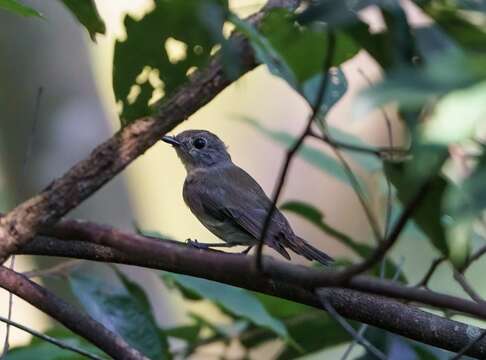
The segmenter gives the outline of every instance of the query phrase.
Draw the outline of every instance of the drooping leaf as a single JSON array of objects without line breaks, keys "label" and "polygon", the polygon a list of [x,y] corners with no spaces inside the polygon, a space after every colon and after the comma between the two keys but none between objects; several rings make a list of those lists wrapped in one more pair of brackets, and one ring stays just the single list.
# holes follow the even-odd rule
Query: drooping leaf
[{"label": "drooping leaf", "polygon": [[397,190],[397,194],[398,198],[405,208],[426,180],[431,182],[427,191],[413,212],[411,216],[413,220],[436,248],[442,253],[447,256],[449,252],[442,220],[442,203],[444,194],[447,188],[448,183],[440,173],[443,164],[447,157],[447,148],[439,146],[426,145],[418,146],[414,151],[414,156],[411,160],[401,163],[385,162],[385,174]]},{"label": "drooping leaf", "polygon": [[221,6],[223,12],[227,12],[227,5],[225,0],[156,0],[154,9],[148,13],[141,19],[137,20],[128,15],[123,19],[128,38],[116,42],[114,56],[113,79],[114,92],[116,100],[122,104],[123,108],[121,115],[122,124],[126,124],[136,118],[150,114],[153,110],[150,106],[150,99],[170,94],[180,85],[188,79],[188,74],[191,70],[205,65],[208,61],[212,48],[216,45],[214,33],[214,29],[210,30],[203,19],[208,5]]},{"label": "drooping leaf", "polygon": [[125,278],[120,277],[118,273],[109,266],[90,262],[79,267],[74,271],[70,273],[69,280],[70,287],[73,293],[89,314],[108,328],[123,337],[130,345],[139,350],[151,359],[168,359],[167,343],[164,343],[159,335],[159,330],[156,325],[153,315],[143,292],[136,284],[130,282]]},{"label": "drooping leaf", "polygon": [[0,0],[0,9],[4,9],[8,11],[22,16],[29,17],[33,16],[36,17],[42,17],[42,14],[36,10],[28,6],[24,5],[20,2],[16,0]]},{"label": "drooping leaf", "polygon": [[[25,360],[38,359],[61,360],[83,360],[87,358],[82,355],[59,347],[34,336],[28,344],[22,346],[18,346],[10,349],[5,357],[5,360]],[[46,331],[44,334],[51,337],[68,344],[74,347],[99,356],[109,358],[102,351],[87,341],[64,328],[59,327],[55,327]]]},{"label": "drooping leaf", "polygon": [[[291,13],[281,9],[271,12],[266,16],[258,30],[248,23],[233,16],[232,21],[239,31],[243,32],[249,39],[260,62],[264,63],[273,74],[282,78],[308,101],[312,107],[315,103],[317,90],[320,86],[323,76],[323,67],[327,56],[328,42],[328,36],[325,29],[321,28],[300,26],[296,24]],[[321,105],[322,111],[327,112],[342,96],[347,89],[346,80],[341,70],[337,69],[331,72],[325,95]],[[354,56],[359,50],[351,38],[338,31],[331,65],[336,67]]]},{"label": "drooping leaf", "polygon": [[61,0],[64,4],[71,12],[81,24],[85,27],[89,34],[92,40],[95,41],[96,34],[105,34],[106,28],[104,22],[101,18],[96,7],[94,0],[85,0],[81,1],[75,0]]},{"label": "drooping leaf", "polygon": [[[476,52],[482,52],[486,51],[486,30],[484,26],[480,24],[486,20],[486,14],[475,10],[471,11],[471,6],[463,6],[468,2],[462,1],[455,1],[451,2],[439,0],[429,0],[425,1],[418,1],[417,3],[428,15],[432,17],[437,24],[462,47],[468,50],[472,50]],[[467,9],[469,11],[462,11]]]},{"label": "drooping leaf", "polygon": [[[242,289],[222,284],[207,280],[184,275],[165,273],[163,276],[164,280],[197,295],[202,299],[206,299],[213,302],[224,310],[238,317],[249,320],[253,324],[270,330],[283,339],[290,340],[287,330],[283,324],[277,319],[271,316],[265,309],[255,296],[249,292]],[[192,296],[189,300],[195,300]]]}]

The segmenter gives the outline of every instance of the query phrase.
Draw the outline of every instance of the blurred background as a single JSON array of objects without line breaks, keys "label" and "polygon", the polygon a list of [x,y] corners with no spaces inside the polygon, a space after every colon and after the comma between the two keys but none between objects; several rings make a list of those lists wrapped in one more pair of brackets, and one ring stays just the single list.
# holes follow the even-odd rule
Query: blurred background
[{"label": "blurred background", "polygon": [[[150,0],[98,0],[98,9],[107,26],[106,36],[96,36],[96,44],[59,1],[26,1],[44,14],[45,19],[24,18],[0,11],[0,206],[3,213],[21,201],[33,195],[84,157],[98,144],[113,134],[120,127],[112,87],[112,63],[114,41],[124,36],[122,21],[126,13],[141,17],[151,6]],[[189,129],[207,129],[219,135],[226,143],[235,162],[255,177],[269,195],[272,191],[286,148],[271,141],[242,118],[254,119],[268,129],[299,135],[309,113],[309,106],[284,81],[269,74],[265,67],[261,66],[228,88],[213,101],[176,129],[174,133]],[[144,230],[154,230],[180,241],[190,238],[205,241],[219,241],[195,219],[183,203],[181,194],[185,171],[172,149],[161,142],[149,150],[120,175],[68,216],[93,220],[131,231],[135,222]],[[328,223],[356,239],[371,242],[370,228],[357,199],[350,187],[299,158],[295,158],[281,200],[304,200],[322,210]],[[331,124],[374,145],[388,145],[386,126],[382,113],[378,111],[371,113],[365,118],[356,118],[353,110],[356,94],[369,84],[367,78],[376,81],[380,76],[378,68],[364,52],[343,66],[349,85],[349,91],[328,116]],[[167,297],[160,283],[151,272],[124,267],[124,271],[150,291],[152,303],[158,311],[158,321],[164,325],[172,324],[183,315],[179,310],[177,297]],[[412,281],[422,276],[435,254],[428,243],[402,239],[393,254],[398,259],[404,257],[403,270]],[[289,218],[296,232],[316,246],[335,256],[343,255],[344,249],[308,223],[289,214]],[[353,163],[353,169],[365,180],[377,218],[383,219],[385,201],[382,191],[373,191],[384,186],[382,175],[370,173]],[[14,297],[13,320],[40,330],[49,327],[49,320],[38,311]],[[234,0],[229,2],[233,10],[241,16],[257,11],[263,2],[254,0]],[[52,262],[20,256],[15,261],[15,269],[22,271],[49,266]],[[391,108],[386,110],[392,122],[394,145],[402,143],[402,129]],[[374,11],[367,11],[363,16],[377,32],[384,25]],[[409,2],[403,2],[409,16],[418,25],[427,22]],[[11,345],[25,343],[29,336],[14,329],[11,336]],[[1,291],[0,303],[2,315],[6,315],[8,295]],[[208,349],[195,358],[217,358],[217,349]],[[433,284],[441,287],[441,278],[449,275],[445,266],[438,274]],[[310,146],[331,153],[324,145],[308,140]],[[450,288],[440,290],[455,293],[460,290],[448,281]],[[480,275],[481,269],[474,267],[470,273],[473,277]],[[48,284],[63,290],[56,281]],[[295,255],[293,261],[305,262]],[[0,325],[0,340],[4,330]],[[203,307],[200,311],[212,311]]]}]

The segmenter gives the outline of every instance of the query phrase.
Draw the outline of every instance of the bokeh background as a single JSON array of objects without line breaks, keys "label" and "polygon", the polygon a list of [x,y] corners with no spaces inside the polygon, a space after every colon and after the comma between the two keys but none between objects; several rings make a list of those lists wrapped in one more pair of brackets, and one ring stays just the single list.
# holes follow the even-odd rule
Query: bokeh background
[{"label": "bokeh background", "polygon": [[[115,39],[124,37],[122,18],[127,13],[140,17],[151,5],[151,0],[99,0],[96,5],[107,26],[106,36],[97,36],[95,43],[59,1],[30,1],[31,5],[43,13],[46,19],[23,18],[0,11],[0,208],[4,213],[21,201],[33,195],[84,157],[97,145],[120,127],[111,83],[113,47]],[[245,117],[256,120],[269,129],[298,134],[304,125],[310,108],[285,82],[269,74],[265,67],[260,67],[228,88],[213,101],[176,129],[175,133],[192,128],[206,129],[218,134],[228,145],[234,161],[255,177],[267,192],[271,194],[285,151],[283,147],[270,140],[241,119]],[[190,238],[206,241],[218,241],[191,214],[184,204],[181,194],[185,171],[171,148],[161,142],[138,159],[125,171],[68,216],[94,220],[132,231],[134,222],[146,230],[155,230],[181,241]],[[321,209],[327,222],[356,239],[371,242],[370,228],[357,199],[350,187],[297,157],[294,162],[281,200],[303,200]],[[349,83],[349,91],[329,115],[329,123],[374,145],[388,145],[385,121],[381,112],[377,111],[360,118],[353,112],[356,96],[368,83],[363,73],[373,81],[379,81],[379,69],[366,54],[361,53],[343,67]],[[168,297],[162,286],[151,272],[124,267],[124,271],[148,289],[160,323],[167,326],[184,317],[177,296]],[[412,281],[423,274],[435,253],[427,242],[414,239],[412,230],[393,252],[394,257],[403,259],[403,270]],[[334,256],[343,254],[344,249],[308,223],[289,215],[290,220],[297,233]],[[379,174],[370,174],[354,163],[352,168],[365,179],[377,217],[384,219],[383,177]],[[49,327],[49,319],[19,299],[14,298],[13,319],[26,325],[41,330]],[[229,4],[241,16],[257,11],[263,2],[252,0],[232,0]],[[52,262],[23,256],[16,259],[15,269],[22,271],[49,266]],[[444,280],[448,278],[450,269],[443,265],[432,283],[446,292],[459,293],[459,288]],[[396,119],[392,107],[387,112],[392,121],[394,143],[404,142],[401,124]],[[409,16],[417,26],[427,22],[410,3],[403,1]],[[362,14],[377,32],[384,24],[372,10]],[[12,329],[11,345],[22,344],[30,339],[28,334]],[[0,294],[0,313],[6,315],[8,296],[3,290]],[[209,349],[194,356],[203,359],[217,357],[217,349]],[[473,278],[481,274],[481,266],[474,266],[469,273]],[[324,145],[308,140],[309,145],[330,153]],[[63,288],[55,280],[45,279],[52,287]],[[4,337],[4,328],[0,325],[0,340]],[[203,306],[198,311],[214,311]]]}]

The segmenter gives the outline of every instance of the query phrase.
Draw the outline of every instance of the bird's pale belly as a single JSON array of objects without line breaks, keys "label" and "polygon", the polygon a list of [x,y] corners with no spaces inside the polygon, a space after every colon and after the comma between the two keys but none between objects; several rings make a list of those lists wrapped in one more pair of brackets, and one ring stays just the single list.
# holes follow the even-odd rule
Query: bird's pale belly
[{"label": "bird's pale belly", "polygon": [[256,243],[255,239],[245,232],[244,232],[238,227],[231,223],[223,221],[213,220],[200,219],[204,226],[214,234],[227,243],[233,244],[246,245],[252,245]]}]

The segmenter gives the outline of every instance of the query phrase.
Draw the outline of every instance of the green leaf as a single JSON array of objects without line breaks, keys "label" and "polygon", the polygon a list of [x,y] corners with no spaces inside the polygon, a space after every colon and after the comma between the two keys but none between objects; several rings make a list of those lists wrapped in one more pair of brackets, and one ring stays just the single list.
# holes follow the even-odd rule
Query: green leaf
[{"label": "green leaf", "polygon": [[448,153],[446,148],[438,146],[426,145],[422,145],[414,148],[414,155],[413,159],[402,163],[385,162],[385,174],[397,190],[397,196],[405,208],[412,198],[425,181],[433,176],[432,183],[427,192],[413,213],[412,218],[414,221],[435,247],[442,253],[447,256],[449,252],[442,220],[442,200],[448,184],[447,180],[439,173]]},{"label": "green leaf", "polygon": [[476,85],[449,93],[440,100],[435,107],[434,112],[428,120],[421,128],[424,141],[442,144],[457,143],[472,137],[485,118],[486,114],[486,80]]},{"label": "green leaf", "polygon": [[227,312],[241,318],[249,320],[253,324],[270,330],[288,342],[290,338],[285,327],[279,320],[272,317],[265,309],[255,296],[249,292],[239,288],[189,276],[169,273],[163,275],[164,280],[178,284],[178,286],[198,295],[202,299],[210,300]]},{"label": "green leaf", "polygon": [[188,325],[183,325],[171,328],[164,329],[164,335],[170,337],[174,337],[185,341],[191,344],[195,342],[199,337],[202,327],[201,323],[196,322],[196,323]]},{"label": "green leaf", "polygon": [[478,52],[482,52],[486,51],[486,30],[484,26],[480,24],[486,20],[485,14],[478,11],[471,11],[471,7],[463,7],[466,2],[462,1],[455,1],[451,2],[439,0],[428,0],[426,1],[420,1],[416,2],[428,15],[432,17],[439,26],[461,46],[466,49]]},{"label": "green leaf", "polygon": [[[349,184],[349,180],[340,163],[336,159],[317,149],[303,143],[298,153],[298,156],[311,165],[316,167],[335,177],[336,179]],[[273,130],[266,128],[258,122],[250,118],[244,117],[239,119],[250,125],[263,134],[276,142],[283,147],[288,148],[293,145],[296,139],[293,136],[286,132]],[[365,188],[362,180],[358,178],[363,189]]]},{"label": "green leaf", "polygon": [[0,0],[0,9],[4,9],[11,12],[22,16],[29,17],[33,16],[36,17],[42,17],[42,14],[36,10],[28,6],[24,5],[16,0]]},{"label": "green leaf", "polygon": [[419,110],[426,104],[452,91],[468,88],[486,80],[486,57],[478,55],[470,56],[454,50],[434,55],[423,67],[404,67],[396,69],[390,72],[385,81],[364,91],[357,100],[356,107],[356,115],[361,115],[376,107],[382,106],[391,102],[397,101],[404,110]]},{"label": "green leaf", "polygon": [[[349,335],[334,321],[324,312],[308,306],[282,299],[262,294],[255,294],[271,315],[281,320],[286,326],[290,335],[299,345],[299,349],[287,345],[277,359],[291,359],[330,347],[336,346],[350,340]],[[275,339],[275,334],[265,329],[250,329],[241,335],[240,340],[246,348],[253,348],[267,341]]]},{"label": "green leaf", "polygon": [[167,345],[161,338],[148,302],[142,290],[136,285],[121,276],[109,266],[90,262],[79,267],[69,275],[69,282],[72,292],[90,315],[95,319],[125,339],[130,345],[139,350],[151,359],[168,359]]},{"label": "green leaf", "polygon": [[[188,80],[188,74],[192,69],[201,67],[207,64],[212,49],[216,43],[213,29],[208,29],[205,18],[208,5],[221,6],[223,13],[227,13],[227,5],[225,0],[156,0],[154,9],[148,13],[141,19],[137,20],[128,15],[123,19],[127,35],[127,40],[118,40],[115,45],[113,76],[113,83],[115,98],[123,106],[121,118],[123,126],[135,119],[152,113],[154,109],[150,107],[152,97],[163,96],[170,94],[179,86]],[[173,51],[167,51],[171,46]]]},{"label": "green leaf", "polygon": [[89,34],[92,40],[95,41],[96,34],[105,34],[106,28],[104,22],[99,15],[94,0],[85,0],[81,1],[77,0],[61,0],[64,4],[71,12],[81,24],[85,27]]},{"label": "green leaf", "polygon": [[[9,350],[4,360],[25,360],[38,359],[61,360],[84,360],[86,357],[68,350],[63,349],[36,337],[33,337],[31,341],[26,345],[15,347]],[[103,357],[104,353],[99,349],[90,343],[66,329],[59,327],[54,327],[45,332],[45,335],[53,337],[74,347]]]},{"label": "green leaf", "polygon": [[[299,26],[294,20],[293,15],[285,10],[280,9],[269,12],[263,21],[258,31],[250,24],[234,16],[230,18],[237,28],[248,37],[260,62],[265,63],[271,72],[287,81],[289,85],[302,95],[308,101],[310,105],[314,105],[316,94],[321,82],[324,61],[327,55],[326,51],[328,39],[327,33],[323,28]],[[347,89],[347,82],[341,70],[333,70],[322,104],[323,111],[327,111],[340,99]],[[355,55],[359,50],[351,38],[338,31],[336,41],[336,47],[332,61],[332,66],[338,66]]]},{"label": "green leaf", "polygon": [[340,242],[348,247],[361,256],[366,256],[366,247],[361,244],[357,243],[345,234],[335,229],[326,223],[324,221],[324,215],[320,210],[310,204],[299,201],[288,201],[281,205],[280,209],[284,211],[288,211],[299,215],[309,221],[325,233],[330,236],[336,239]]}]

